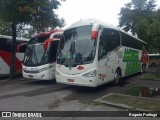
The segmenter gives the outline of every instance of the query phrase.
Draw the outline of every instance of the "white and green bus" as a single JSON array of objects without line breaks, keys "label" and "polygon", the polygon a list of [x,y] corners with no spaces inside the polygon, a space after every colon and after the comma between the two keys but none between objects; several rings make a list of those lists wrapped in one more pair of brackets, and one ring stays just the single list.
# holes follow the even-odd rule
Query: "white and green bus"
[{"label": "white and green bus", "polygon": [[74,85],[82,86],[95,87],[112,81],[115,85],[119,84],[121,78],[141,71],[142,67],[140,60],[142,52],[142,47],[147,45],[147,43],[115,27],[93,19],[89,19],[87,20],[81,20],[73,24],[65,30],[62,38],[59,45],[57,54],[56,71],[56,79],[57,83],[67,84]]}]

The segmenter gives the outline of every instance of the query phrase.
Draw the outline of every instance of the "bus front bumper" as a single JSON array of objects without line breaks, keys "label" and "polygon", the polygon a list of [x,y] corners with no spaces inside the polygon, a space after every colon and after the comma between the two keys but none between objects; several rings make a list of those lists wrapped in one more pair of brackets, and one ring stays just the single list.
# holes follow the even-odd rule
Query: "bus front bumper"
[{"label": "bus front bumper", "polygon": [[29,79],[42,80],[50,80],[55,79],[55,75],[51,74],[53,75],[51,75],[47,72],[46,71],[35,74],[27,73],[26,74],[23,70],[23,77]]},{"label": "bus front bumper", "polygon": [[94,77],[86,77],[78,76],[74,76],[70,77],[72,76],[59,75],[55,75],[56,77],[56,82],[58,83],[70,85],[82,86],[93,87],[97,87],[98,85],[97,84],[97,80],[96,79],[98,78]]}]

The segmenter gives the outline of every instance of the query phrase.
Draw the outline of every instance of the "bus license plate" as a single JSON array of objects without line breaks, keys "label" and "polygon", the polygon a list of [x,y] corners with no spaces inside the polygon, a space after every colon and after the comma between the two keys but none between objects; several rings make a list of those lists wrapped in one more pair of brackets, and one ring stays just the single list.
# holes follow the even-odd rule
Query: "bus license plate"
[{"label": "bus license plate", "polygon": [[68,82],[74,82],[74,79],[68,79],[67,78]]},{"label": "bus license plate", "polygon": [[29,75],[29,78],[33,78],[33,75]]}]

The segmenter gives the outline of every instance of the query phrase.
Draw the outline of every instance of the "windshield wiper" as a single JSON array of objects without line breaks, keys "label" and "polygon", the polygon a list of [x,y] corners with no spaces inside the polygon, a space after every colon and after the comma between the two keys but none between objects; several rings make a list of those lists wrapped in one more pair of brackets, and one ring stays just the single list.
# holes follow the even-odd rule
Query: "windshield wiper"
[{"label": "windshield wiper", "polygon": [[69,49],[64,57],[65,58],[61,58],[63,59],[59,62],[62,64],[64,63],[67,58],[68,52],[71,50]]}]

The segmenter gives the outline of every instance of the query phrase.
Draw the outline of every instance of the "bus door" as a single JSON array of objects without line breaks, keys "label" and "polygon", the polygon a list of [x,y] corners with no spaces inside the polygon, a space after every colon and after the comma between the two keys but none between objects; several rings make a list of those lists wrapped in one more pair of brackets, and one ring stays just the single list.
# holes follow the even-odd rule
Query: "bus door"
[{"label": "bus door", "polygon": [[56,77],[53,75],[55,75],[55,71],[56,59],[57,49],[59,42],[59,40],[54,40],[54,38],[50,46],[49,51],[49,56],[50,70],[50,74],[52,77],[52,78]]},{"label": "bus door", "polygon": [[46,40],[45,41],[43,45],[44,49],[46,52],[47,53],[45,57],[46,58],[48,59],[48,64],[45,64],[44,67],[48,69],[47,71],[49,72],[47,72],[50,77],[51,75],[51,78],[54,78],[55,66],[56,57],[57,49],[59,41],[58,39],[51,38]]},{"label": "bus door", "polygon": [[106,81],[107,79],[106,78],[108,73],[107,68],[107,61],[108,63],[107,59],[107,55],[106,42],[105,32],[102,28],[102,30],[100,30],[99,44],[98,51],[98,80],[99,78],[98,82],[99,84]]},{"label": "bus door", "polygon": [[62,36],[62,33],[64,32],[58,32],[56,33],[51,35],[50,38],[51,40],[52,38],[52,42],[50,44],[49,49],[49,53],[48,57],[49,61],[49,65],[45,67],[49,67],[49,69],[50,69],[48,74],[53,78],[51,79],[55,78],[55,73],[56,59],[58,45],[60,40]]},{"label": "bus door", "polygon": [[[102,29],[101,34],[99,40],[99,46],[98,55],[99,65],[101,69],[99,75],[102,80],[112,80],[114,77],[115,71],[114,71],[115,69],[118,65],[118,61],[119,61],[115,54],[117,50],[117,49],[120,44],[120,39],[119,32],[115,30],[107,28],[103,28],[103,31]],[[103,70],[104,72],[101,71]]]}]

